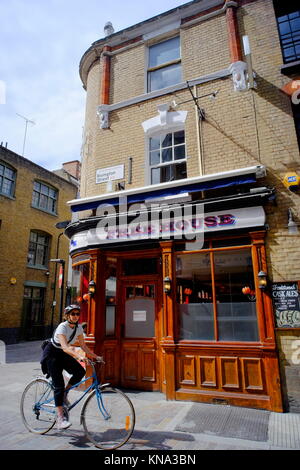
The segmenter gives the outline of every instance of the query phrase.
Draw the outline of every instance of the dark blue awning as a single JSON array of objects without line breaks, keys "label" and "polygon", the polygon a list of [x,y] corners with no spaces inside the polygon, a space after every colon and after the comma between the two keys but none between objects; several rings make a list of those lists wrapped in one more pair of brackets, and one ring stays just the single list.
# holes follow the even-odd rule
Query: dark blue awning
[{"label": "dark blue awning", "polygon": [[121,192],[118,193],[118,197],[114,196],[112,197],[108,194],[106,199],[87,201],[82,201],[78,200],[78,204],[73,204],[71,208],[73,212],[96,209],[103,204],[107,204],[117,206],[124,203],[121,199],[126,197],[127,204],[130,204],[147,201],[149,199],[153,198],[157,199],[161,197],[172,196],[177,196],[181,194],[209,190],[254,183],[256,182],[256,173],[248,174],[200,182],[190,184],[180,185],[181,180],[178,180],[178,187],[167,188],[150,191],[142,191],[136,194],[128,194]]}]

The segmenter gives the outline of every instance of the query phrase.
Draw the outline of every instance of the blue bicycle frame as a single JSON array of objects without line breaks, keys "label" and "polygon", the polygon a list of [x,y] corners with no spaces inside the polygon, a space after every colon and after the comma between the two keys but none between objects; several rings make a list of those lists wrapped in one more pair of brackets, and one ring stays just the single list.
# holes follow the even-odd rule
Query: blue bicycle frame
[{"label": "blue bicycle frame", "polygon": [[[99,409],[105,420],[107,420],[110,418],[110,414],[106,410],[102,400],[101,389],[111,384],[106,383],[102,385],[99,383],[97,375],[95,369],[94,364],[90,361],[91,366],[92,364],[93,371],[92,375],[88,377],[83,379],[79,382],[68,389],[68,394],[70,390],[74,389],[91,379],[93,379],[92,383],[78,399],[68,407],[68,411],[72,410],[87,394],[93,390],[95,390]],[[43,401],[43,403],[40,399],[36,406],[43,407],[48,405],[53,401],[53,397],[49,400]],[[55,413],[55,409],[50,411],[47,407],[47,411],[50,413]]]}]

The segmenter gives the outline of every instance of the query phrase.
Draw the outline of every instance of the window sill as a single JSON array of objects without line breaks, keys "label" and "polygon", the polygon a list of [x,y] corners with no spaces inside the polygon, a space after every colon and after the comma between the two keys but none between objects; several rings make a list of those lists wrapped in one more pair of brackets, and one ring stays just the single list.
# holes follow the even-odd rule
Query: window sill
[{"label": "window sill", "polygon": [[14,200],[15,202],[16,198],[15,196],[11,196],[0,192],[0,197],[4,197],[8,199],[13,200]]},{"label": "window sill", "polygon": [[50,269],[46,266],[36,265],[28,265],[27,263],[27,268],[32,269],[47,271]]},{"label": "window sill", "polygon": [[287,76],[290,77],[292,76],[300,73],[300,60],[298,60],[296,61],[284,64],[280,66],[280,71],[282,74]]},{"label": "window sill", "polygon": [[35,209],[49,215],[56,217],[58,217],[58,214],[55,212],[56,213],[48,211],[42,208],[41,208],[31,205],[31,208]]}]

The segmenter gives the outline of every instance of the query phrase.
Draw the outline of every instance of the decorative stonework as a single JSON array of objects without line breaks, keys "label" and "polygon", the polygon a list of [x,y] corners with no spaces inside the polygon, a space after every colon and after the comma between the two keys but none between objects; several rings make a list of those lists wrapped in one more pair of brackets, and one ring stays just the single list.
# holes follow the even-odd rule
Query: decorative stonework
[{"label": "decorative stonework", "polygon": [[235,91],[247,91],[248,89],[247,79],[246,75],[247,69],[247,65],[245,62],[241,61],[237,61],[237,62],[232,63],[229,68],[230,72],[231,73]]},{"label": "decorative stonework", "polygon": [[98,107],[97,114],[99,117],[99,125],[100,129],[108,129],[109,127],[109,105],[101,105]]},{"label": "decorative stonework", "polygon": [[171,104],[169,103],[157,105],[158,115],[142,123],[142,126],[146,135],[150,135],[163,130],[166,131],[173,129],[179,128],[183,129],[187,115],[187,111],[171,111]]}]

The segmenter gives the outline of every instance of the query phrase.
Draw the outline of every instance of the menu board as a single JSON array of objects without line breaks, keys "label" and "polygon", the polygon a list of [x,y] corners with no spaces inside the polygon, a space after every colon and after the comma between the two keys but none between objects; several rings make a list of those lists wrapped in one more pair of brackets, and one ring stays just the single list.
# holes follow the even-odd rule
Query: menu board
[{"label": "menu board", "polygon": [[277,282],[279,283],[273,283],[272,288],[272,297],[275,314],[276,323],[276,327],[280,328],[287,327],[291,328],[300,327],[300,302],[299,297],[298,282],[287,282],[283,283]]}]

